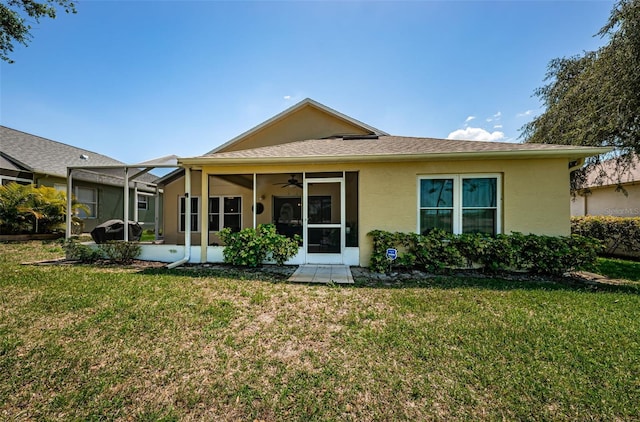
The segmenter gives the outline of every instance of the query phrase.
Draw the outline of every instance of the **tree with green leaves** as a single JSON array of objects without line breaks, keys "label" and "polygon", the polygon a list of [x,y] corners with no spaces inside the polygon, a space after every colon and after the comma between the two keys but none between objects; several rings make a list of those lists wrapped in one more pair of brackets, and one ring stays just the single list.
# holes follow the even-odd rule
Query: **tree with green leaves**
[{"label": "tree with green leaves", "polygon": [[[22,185],[15,182],[11,182],[6,185],[0,187],[0,234],[43,233],[50,233],[57,231],[64,230],[67,205],[66,193],[47,186]],[[72,211],[74,215],[81,210],[89,212],[88,208],[72,197]],[[72,227],[81,224],[80,220],[74,216],[72,222]]]},{"label": "tree with green leaves", "polygon": [[32,38],[30,31],[32,27],[30,21],[33,20],[38,24],[41,18],[46,17],[55,19],[58,9],[62,9],[67,13],[76,13],[75,4],[70,0],[2,0],[0,3],[0,58],[9,63],[15,62],[8,56],[14,49],[14,41],[26,46]]},{"label": "tree with green leaves", "polygon": [[[614,148],[614,153],[588,159],[585,168],[573,173],[572,186],[574,190],[585,186],[587,175],[591,174],[596,183],[611,182],[620,185],[623,175],[635,164],[635,158],[640,152],[640,0],[621,0],[614,6],[607,24],[596,34],[602,37],[608,37],[608,43],[597,50],[586,52],[581,55],[567,58],[556,58],[549,63],[546,79],[548,83],[535,91],[535,95],[542,100],[545,111],[523,127],[522,136],[525,142],[591,146],[606,146]],[[606,166],[601,165],[606,160]]]}]

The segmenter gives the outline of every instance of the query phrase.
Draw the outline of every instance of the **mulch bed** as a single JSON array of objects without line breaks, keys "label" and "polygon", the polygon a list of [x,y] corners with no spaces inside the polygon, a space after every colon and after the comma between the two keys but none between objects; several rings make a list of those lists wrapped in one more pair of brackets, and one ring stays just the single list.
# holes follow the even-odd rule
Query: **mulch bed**
[{"label": "mulch bed", "polygon": [[[507,280],[520,281],[557,282],[577,287],[596,288],[600,287],[627,286],[637,284],[625,280],[609,278],[598,274],[582,271],[568,273],[561,277],[522,273],[510,273],[490,274],[475,270],[465,270],[455,271],[445,274],[435,274],[414,270],[399,270],[387,274],[374,272],[365,267],[355,267],[350,268],[354,279],[368,285],[380,284],[389,286],[400,283],[449,276],[475,278],[497,278]],[[241,276],[245,278],[268,278],[278,280],[286,280],[293,274],[298,267],[292,266],[265,265],[257,268],[247,267],[238,267],[225,264],[203,263],[205,264],[189,264],[176,268],[177,271],[208,271],[226,273],[232,276]],[[167,263],[155,261],[134,260],[127,264],[121,264],[106,260],[100,260],[90,264],[64,258],[57,259],[22,263],[22,265],[36,265],[40,266],[55,265],[65,265],[69,266],[88,265],[104,268],[115,268],[132,269],[141,271],[166,268]]]}]

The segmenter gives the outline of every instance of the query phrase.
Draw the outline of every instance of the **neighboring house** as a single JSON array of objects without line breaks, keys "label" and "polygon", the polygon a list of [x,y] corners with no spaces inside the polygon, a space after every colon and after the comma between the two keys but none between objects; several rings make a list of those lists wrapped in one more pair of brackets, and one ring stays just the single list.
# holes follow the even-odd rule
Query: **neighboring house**
[{"label": "neighboring house", "polygon": [[588,188],[580,190],[571,201],[571,216],[577,216],[596,215],[630,217],[640,217],[640,164],[636,158],[633,166],[619,180],[615,175],[613,162],[604,162],[602,168],[594,171],[602,171],[605,175],[602,183],[596,183],[595,173],[589,174],[587,181]]},{"label": "neighboring house", "polygon": [[[111,219],[123,219],[123,183],[122,170],[116,168],[98,168],[109,166],[113,167],[124,166],[122,162],[100,154],[2,126],[0,126],[0,184],[4,185],[10,182],[48,186],[67,192],[67,167],[80,166],[95,166],[99,169],[91,171],[73,171],[73,193],[78,201],[86,205],[90,209],[88,213],[81,211],[80,216],[84,222],[84,231],[90,231],[98,224]],[[144,223],[143,228],[154,228],[156,202],[154,181],[158,177],[144,173],[136,183],[131,183],[130,208],[137,207],[138,221]]]},{"label": "neighboring house", "polygon": [[161,179],[164,190],[164,239],[166,244],[184,245],[187,238],[190,248],[165,245],[154,254],[148,248],[144,257],[181,262],[215,262],[223,259],[217,233],[226,226],[236,230],[272,222],[280,233],[290,236],[298,233],[303,239],[299,254],[288,263],[340,263],[368,266],[373,244],[366,234],[374,229],[420,233],[437,227],[455,233],[476,232],[491,234],[516,232],[566,236],[570,233],[569,180],[570,168],[582,158],[609,151],[604,148],[469,141],[393,136],[311,100],[307,99],[202,156],[178,159],[181,169]]}]

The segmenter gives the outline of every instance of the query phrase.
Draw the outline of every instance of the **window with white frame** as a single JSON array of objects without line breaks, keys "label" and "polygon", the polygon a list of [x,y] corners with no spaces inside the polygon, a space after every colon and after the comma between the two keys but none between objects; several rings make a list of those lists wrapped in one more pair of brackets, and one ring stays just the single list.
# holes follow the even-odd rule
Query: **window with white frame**
[{"label": "window with white frame", "polygon": [[[200,197],[190,197],[191,205],[191,214],[189,219],[190,223],[190,227],[192,232],[199,232],[199,208]],[[186,197],[180,197],[179,227],[180,232],[185,232],[186,212]]]},{"label": "window with white frame", "polygon": [[1,176],[0,174],[0,185],[5,186],[9,184],[10,183],[16,183],[22,185],[28,185],[33,183],[33,181],[28,179],[14,177],[8,176]]},{"label": "window with white frame", "polygon": [[88,210],[78,209],[78,217],[85,219],[94,219],[98,216],[97,212],[98,208],[98,196],[97,189],[85,187],[77,186],[75,189],[75,194],[77,202],[84,205]]},{"label": "window with white frame", "polygon": [[148,210],[149,208],[149,197],[148,195],[140,194],[140,192],[137,196],[137,208],[140,210]]},{"label": "window with white frame", "polygon": [[209,197],[208,219],[209,231],[216,232],[228,227],[232,229],[232,231],[239,231],[241,228],[241,218],[242,216],[241,209],[242,201],[240,196],[221,196],[219,197]]},{"label": "window with white frame", "polygon": [[418,197],[419,205],[418,215],[419,233],[425,233],[432,229],[440,229],[450,233],[481,233],[493,235],[501,232],[501,215],[500,202],[501,176],[496,174],[464,175],[454,175],[420,176]]}]

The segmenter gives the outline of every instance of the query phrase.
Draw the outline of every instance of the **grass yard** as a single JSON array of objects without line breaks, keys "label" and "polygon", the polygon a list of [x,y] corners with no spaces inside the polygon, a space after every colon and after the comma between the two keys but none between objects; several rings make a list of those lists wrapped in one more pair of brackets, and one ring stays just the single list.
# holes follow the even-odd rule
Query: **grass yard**
[{"label": "grass yard", "polygon": [[623,279],[633,281],[640,281],[640,262],[637,262],[612,258],[599,258],[596,267],[598,273],[614,279]]},{"label": "grass yard", "polygon": [[63,256],[59,245],[0,244],[0,419],[15,420],[425,420],[640,420],[640,289],[634,284],[590,291],[548,281],[530,282],[493,279],[445,278],[428,279],[395,287],[357,285],[349,287],[303,285],[203,271],[79,266],[25,266],[18,263]]}]

